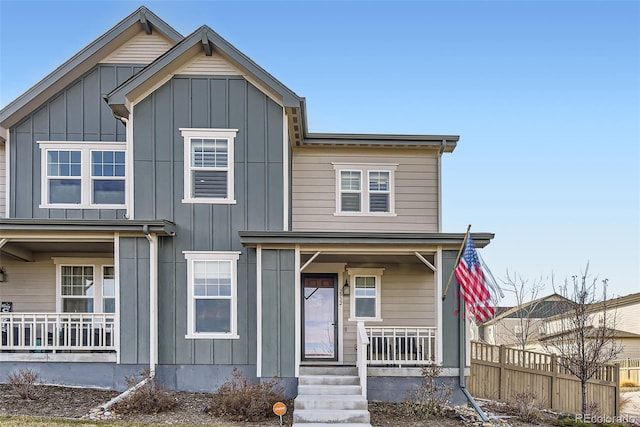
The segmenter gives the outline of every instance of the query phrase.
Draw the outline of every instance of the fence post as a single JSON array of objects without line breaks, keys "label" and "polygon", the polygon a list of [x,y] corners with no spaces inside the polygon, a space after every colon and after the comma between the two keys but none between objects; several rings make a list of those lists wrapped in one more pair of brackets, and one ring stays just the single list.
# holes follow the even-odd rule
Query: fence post
[{"label": "fence post", "polygon": [[551,356],[551,374],[550,381],[550,389],[549,406],[551,410],[555,410],[555,404],[557,403],[555,397],[555,390],[557,386],[557,364],[556,357],[553,353]]},{"label": "fence post", "polygon": [[499,352],[499,361],[500,365],[499,378],[499,385],[498,396],[499,400],[502,400],[505,393],[503,389],[506,385],[504,384],[505,376],[506,354],[506,348],[504,345],[500,345]]},{"label": "fence post", "polygon": [[615,406],[615,416],[619,416],[620,414],[620,382],[619,373],[620,365],[616,363],[614,366],[613,375],[614,376],[615,392],[614,402]]}]

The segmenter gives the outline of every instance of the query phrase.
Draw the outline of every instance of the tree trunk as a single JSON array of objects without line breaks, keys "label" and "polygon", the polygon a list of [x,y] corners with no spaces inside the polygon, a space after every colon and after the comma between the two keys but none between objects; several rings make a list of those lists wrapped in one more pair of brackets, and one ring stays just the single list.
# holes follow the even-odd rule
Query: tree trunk
[{"label": "tree trunk", "polygon": [[587,416],[587,380],[583,379],[581,379],[581,383],[582,403],[582,413],[583,419],[584,421],[586,414]]}]

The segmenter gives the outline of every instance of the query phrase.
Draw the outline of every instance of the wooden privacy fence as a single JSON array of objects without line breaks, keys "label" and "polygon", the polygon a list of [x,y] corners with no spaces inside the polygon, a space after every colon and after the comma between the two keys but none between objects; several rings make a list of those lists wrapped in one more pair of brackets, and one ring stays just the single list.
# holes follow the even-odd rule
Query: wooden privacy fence
[{"label": "wooden privacy fence", "polygon": [[619,365],[620,373],[620,384],[631,381],[635,383],[636,385],[640,385],[640,358],[632,359],[627,358],[625,359],[620,359],[613,362]]},{"label": "wooden privacy fence", "polygon": [[[505,401],[514,401],[514,394],[529,391],[535,393],[538,407],[566,413],[580,413],[582,404],[580,382],[578,378],[566,372],[557,362],[557,356],[541,353],[491,345],[477,342],[471,342],[471,371],[467,386],[474,397]],[[597,402],[602,414],[610,416],[619,415],[619,371],[617,365],[606,365],[601,368],[596,377],[588,382],[587,393],[589,402]]]}]

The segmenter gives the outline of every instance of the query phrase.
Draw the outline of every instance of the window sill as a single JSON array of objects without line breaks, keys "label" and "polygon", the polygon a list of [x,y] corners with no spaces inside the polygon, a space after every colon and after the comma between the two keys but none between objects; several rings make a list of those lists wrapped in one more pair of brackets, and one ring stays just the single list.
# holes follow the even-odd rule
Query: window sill
[{"label": "window sill", "polygon": [[351,318],[351,317],[347,319],[347,321],[354,322],[381,322],[384,320],[381,318]]},{"label": "window sill", "polygon": [[230,204],[228,205],[236,204],[236,200],[234,199],[219,199],[204,198],[200,199],[182,199],[181,202],[185,204]]},{"label": "window sill", "polygon": [[187,339],[240,339],[240,336],[236,334],[227,334],[205,333],[195,333],[193,334],[186,334],[185,337]]},{"label": "window sill", "polygon": [[379,213],[361,212],[335,212],[333,215],[337,217],[395,217],[398,215],[395,213],[391,213],[383,212]]}]

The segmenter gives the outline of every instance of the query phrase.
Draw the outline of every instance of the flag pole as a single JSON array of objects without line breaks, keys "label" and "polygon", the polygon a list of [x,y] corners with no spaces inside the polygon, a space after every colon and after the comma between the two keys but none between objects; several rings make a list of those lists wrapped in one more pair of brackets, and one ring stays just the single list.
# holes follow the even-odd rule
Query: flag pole
[{"label": "flag pole", "polygon": [[459,262],[463,252],[470,233],[471,225],[472,224],[469,224],[456,260],[454,264],[454,267],[451,272],[444,292],[442,298],[443,302],[446,298],[447,294],[450,287],[453,276],[456,268]]}]

